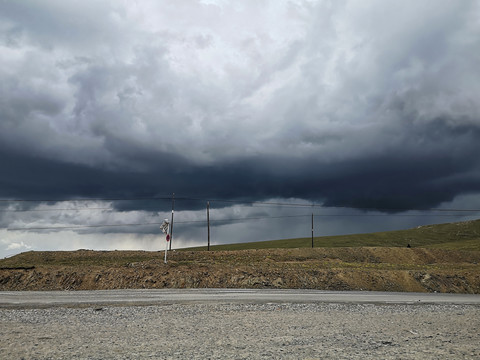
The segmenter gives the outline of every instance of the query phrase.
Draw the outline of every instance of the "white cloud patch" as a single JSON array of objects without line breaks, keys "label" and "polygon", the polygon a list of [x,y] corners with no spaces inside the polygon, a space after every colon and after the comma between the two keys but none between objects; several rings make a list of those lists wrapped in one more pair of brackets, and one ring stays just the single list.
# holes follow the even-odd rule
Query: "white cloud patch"
[{"label": "white cloud patch", "polygon": [[20,250],[31,249],[31,246],[30,246],[26,244],[22,241],[18,243],[15,243],[15,242],[8,244],[8,246],[6,248],[7,252],[9,250]]}]

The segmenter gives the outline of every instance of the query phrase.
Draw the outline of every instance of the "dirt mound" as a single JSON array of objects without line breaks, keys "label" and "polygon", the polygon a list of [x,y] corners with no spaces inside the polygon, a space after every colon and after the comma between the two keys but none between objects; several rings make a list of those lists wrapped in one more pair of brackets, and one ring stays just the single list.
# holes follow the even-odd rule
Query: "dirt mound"
[{"label": "dirt mound", "polygon": [[276,249],[204,252],[198,251],[170,251],[168,264],[163,264],[163,252],[125,251],[104,252],[83,250],[72,252],[30,252],[0,261],[0,290],[72,290],[138,288],[266,288],[302,288],[340,290],[358,290],[480,293],[480,252],[466,252],[436,249],[378,248],[328,248],[304,249]]}]

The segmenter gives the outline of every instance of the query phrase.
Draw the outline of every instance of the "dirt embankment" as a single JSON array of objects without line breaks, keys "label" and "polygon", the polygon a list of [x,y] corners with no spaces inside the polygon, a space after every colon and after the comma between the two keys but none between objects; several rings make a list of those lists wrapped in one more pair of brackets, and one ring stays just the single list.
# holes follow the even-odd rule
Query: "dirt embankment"
[{"label": "dirt embankment", "polygon": [[71,252],[30,252],[0,261],[0,290],[72,290],[138,288],[267,288],[301,288],[339,290],[413,291],[422,292],[480,293],[480,252],[466,252],[446,250],[415,248],[319,248],[315,249],[281,249],[203,252],[181,251],[169,252],[168,264],[163,263],[163,252],[146,252],[118,251],[106,252],[82,250]]}]

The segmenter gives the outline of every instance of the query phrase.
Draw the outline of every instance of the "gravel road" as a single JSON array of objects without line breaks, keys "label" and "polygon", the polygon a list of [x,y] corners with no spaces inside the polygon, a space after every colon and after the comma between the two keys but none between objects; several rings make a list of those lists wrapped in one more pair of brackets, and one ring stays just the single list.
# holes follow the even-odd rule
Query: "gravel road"
[{"label": "gravel road", "polygon": [[62,306],[68,307],[114,305],[155,305],[187,303],[191,302],[200,303],[210,303],[214,302],[229,303],[263,303],[267,302],[284,303],[307,303],[311,302],[344,303],[415,304],[427,303],[434,304],[480,305],[480,295],[474,294],[430,293],[357,291],[333,291],[302,289],[211,289],[196,288],[194,289],[128,289],[77,291],[0,291],[0,308],[10,307],[17,308],[32,308]]},{"label": "gravel road", "polygon": [[480,306],[460,304],[359,304],[314,302],[310,303],[205,303],[159,304],[147,306],[119,306],[59,307],[28,309],[0,308],[0,354],[3,359],[263,359],[480,359]]}]

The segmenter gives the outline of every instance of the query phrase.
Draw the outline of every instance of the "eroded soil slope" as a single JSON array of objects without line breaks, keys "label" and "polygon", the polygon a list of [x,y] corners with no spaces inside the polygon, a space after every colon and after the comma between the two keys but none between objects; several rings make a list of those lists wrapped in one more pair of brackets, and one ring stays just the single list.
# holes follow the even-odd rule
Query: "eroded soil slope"
[{"label": "eroded soil slope", "polygon": [[125,251],[96,251],[82,250],[71,252],[28,252],[0,261],[0,290],[76,290],[132,288],[191,288],[195,287],[252,288],[301,288],[343,290],[358,290],[480,293],[480,251],[467,252],[450,250],[415,248],[304,248],[300,249],[277,249],[205,252],[199,251],[176,251],[168,253],[168,265],[163,262],[163,252]]}]

